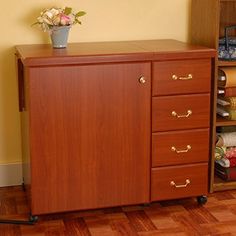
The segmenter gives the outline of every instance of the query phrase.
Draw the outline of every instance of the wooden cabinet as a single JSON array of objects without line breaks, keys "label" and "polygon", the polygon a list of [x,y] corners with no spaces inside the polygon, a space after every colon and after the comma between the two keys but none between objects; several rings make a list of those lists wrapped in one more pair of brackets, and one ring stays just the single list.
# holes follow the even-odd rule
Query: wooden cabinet
[{"label": "wooden cabinet", "polygon": [[[208,157],[211,63],[214,57],[214,51],[206,48],[196,47],[172,40],[153,40],[148,41],[113,42],[109,43],[90,43],[70,44],[67,49],[59,49],[53,50],[50,45],[24,45],[16,47],[19,88],[19,106],[21,111],[24,175],[24,180],[29,198],[32,215],[77,210],[145,203],[155,200],[200,195],[206,194]],[[156,164],[166,168],[175,169],[175,165],[181,164],[181,168],[186,168],[190,171],[188,177],[191,178],[191,170],[198,166],[201,168],[202,176],[198,182],[199,188],[191,193],[188,191],[184,194],[167,194],[165,198],[159,196],[162,186],[161,181],[164,169],[156,168]],[[197,75],[197,81],[191,80],[187,90],[192,94],[157,97],[151,97],[156,87],[158,93],[158,85],[163,86],[173,80],[164,74],[165,69],[158,65],[173,64],[173,73],[180,75],[179,63],[187,64],[189,59],[192,70],[188,73],[196,72],[196,65],[202,64],[205,74]],[[169,138],[178,149],[183,149],[187,143],[188,135],[193,149],[188,160],[177,162],[173,156],[166,162],[160,154],[169,151]],[[178,123],[178,119],[169,113],[173,109],[180,114],[184,113],[187,107],[193,111],[189,124]],[[199,136],[203,141],[192,140],[194,135]],[[184,91],[178,84],[175,91]],[[174,86],[169,83],[170,91],[174,92]],[[195,95],[193,87],[199,82]],[[187,140],[179,142],[179,135]],[[197,101],[205,104],[201,107],[197,105]],[[188,186],[195,186],[194,181]],[[199,159],[197,152],[202,153]],[[197,144],[203,144],[200,148]]]},{"label": "wooden cabinet", "polygon": [[[218,51],[219,38],[224,37],[225,31],[225,27],[228,26],[236,25],[236,16],[235,12],[236,8],[236,0],[192,0],[191,21],[191,43],[198,44],[209,47],[214,48]],[[217,191],[228,189],[236,189],[236,181],[226,182],[215,176],[214,171],[214,157],[215,143],[216,131],[217,127],[236,126],[236,121],[227,120],[223,118],[216,116],[217,83],[218,75],[218,69],[223,66],[225,67],[230,66],[236,67],[236,61],[223,61],[216,58],[214,71],[215,75],[215,80],[213,84],[214,89],[213,98],[213,120],[212,118],[213,131],[211,135],[212,137],[211,151],[212,155],[211,161],[210,186],[210,192]],[[230,36],[236,36],[236,31],[232,30],[230,33]]]}]

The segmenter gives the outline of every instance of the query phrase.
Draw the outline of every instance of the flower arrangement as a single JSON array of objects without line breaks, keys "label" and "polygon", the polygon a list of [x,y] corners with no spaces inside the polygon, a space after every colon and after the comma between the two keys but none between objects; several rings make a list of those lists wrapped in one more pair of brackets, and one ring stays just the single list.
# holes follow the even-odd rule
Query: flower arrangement
[{"label": "flower arrangement", "polygon": [[41,12],[39,17],[37,18],[37,22],[36,22],[32,25],[40,25],[41,28],[44,32],[49,31],[55,26],[69,26],[75,24],[81,24],[81,22],[78,18],[86,14],[86,12],[82,11],[81,11],[74,13],[73,14],[72,9],[71,7],[67,7],[63,8],[52,7],[52,8],[45,9]]}]

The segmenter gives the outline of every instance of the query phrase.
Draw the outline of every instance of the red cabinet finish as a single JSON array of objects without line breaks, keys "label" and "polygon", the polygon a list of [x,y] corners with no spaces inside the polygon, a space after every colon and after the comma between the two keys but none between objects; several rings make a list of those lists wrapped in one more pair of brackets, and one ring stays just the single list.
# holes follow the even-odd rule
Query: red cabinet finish
[{"label": "red cabinet finish", "polygon": [[210,121],[210,93],[206,94],[202,94],[170,96],[154,97],[152,101],[152,131],[157,131],[176,130],[190,128],[209,127]]},{"label": "red cabinet finish", "polygon": [[[207,59],[196,59],[194,60],[189,60],[167,61],[155,62],[153,68],[153,95],[159,95],[180,94],[210,92],[211,83],[211,61]],[[176,80],[175,77],[181,78],[184,80]],[[188,79],[190,75],[192,78]]]},{"label": "red cabinet finish", "polygon": [[[151,172],[158,172],[158,168],[152,171],[151,164],[151,143],[159,146],[158,142],[152,140],[152,120],[159,122],[155,114],[162,108],[155,104],[155,98],[152,102],[152,73],[158,62],[164,62],[173,63],[177,60],[194,60],[206,62],[207,86],[210,82],[209,67],[214,57],[214,50],[193,46],[173,40],[152,40],[142,41],[69,44],[67,49],[52,49],[50,45],[22,45],[16,47],[19,89],[19,105],[21,113],[24,179],[27,189],[32,215],[59,212],[143,203],[151,202],[150,188],[159,188],[156,174],[151,178]],[[200,96],[206,100],[206,108],[202,111],[206,129],[209,125],[209,87],[200,89],[207,93]],[[162,75],[156,70],[154,77],[155,87],[158,87],[158,76]],[[203,162],[206,166],[208,157],[198,159],[193,157],[194,162]],[[153,191],[154,200],[158,199],[158,191]],[[161,79],[160,84],[165,83],[165,79]],[[157,153],[154,158],[159,162]],[[199,191],[207,186],[207,182]],[[162,121],[163,127],[166,122]]]},{"label": "red cabinet finish", "polygon": [[[30,68],[29,73],[30,80],[29,89],[31,93],[29,102],[31,147],[31,155],[41,157],[32,159],[32,172],[36,175],[32,176],[32,198],[38,203],[33,205],[33,211],[41,213],[90,208],[149,202],[149,159],[150,153],[149,148],[150,140],[150,63],[136,63],[132,64],[74,66],[46,68]],[[141,76],[145,77],[146,82],[142,84],[138,81]]]},{"label": "red cabinet finish", "polygon": [[165,166],[173,165],[177,164],[181,164],[201,162],[207,162],[209,157],[208,158],[209,150],[209,129],[194,129],[192,130],[171,131],[165,132],[159,132],[153,133],[152,138],[152,167]]},{"label": "red cabinet finish", "polygon": [[152,201],[159,200],[165,200],[169,199],[185,197],[194,196],[205,194],[207,194],[208,176],[208,167],[207,163],[199,163],[201,164],[187,165],[180,165],[173,167],[172,166],[168,167],[157,168],[153,168],[151,177],[152,181],[152,192],[151,197]]}]

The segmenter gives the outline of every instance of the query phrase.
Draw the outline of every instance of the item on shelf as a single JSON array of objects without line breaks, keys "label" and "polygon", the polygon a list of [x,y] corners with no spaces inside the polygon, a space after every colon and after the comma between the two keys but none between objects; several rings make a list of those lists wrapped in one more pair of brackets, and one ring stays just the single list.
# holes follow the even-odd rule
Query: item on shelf
[{"label": "item on shelf", "polygon": [[217,98],[217,104],[224,106],[229,106],[230,104],[231,103],[222,98]]},{"label": "item on shelf", "polygon": [[218,89],[217,92],[218,95],[224,95],[225,94],[225,90],[223,89]]},{"label": "item on shelf", "polygon": [[219,39],[218,57],[219,59],[224,60],[228,60],[233,61],[231,60],[236,60],[236,38],[234,37],[228,37],[230,29],[231,30],[232,30],[236,29],[236,26],[235,25],[231,26],[225,27],[225,34],[224,38]]},{"label": "item on shelf", "polygon": [[223,157],[223,158],[220,159],[215,161],[217,163],[224,167],[228,167],[226,168],[230,167],[230,163],[229,159]]},{"label": "item on shelf", "polygon": [[[222,147],[224,144],[223,138],[218,135],[216,135],[215,149]],[[217,150],[215,150],[215,155],[217,152]],[[215,159],[217,159],[216,157]]]},{"label": "item on shelf", "polygon": [[218,75],[218,81],[225,81],[226,80],[226,76],[224,75]]},{"label": "item on shelf", "polygon": [[218,88],[217,93],[219,95],[226,97],[236,97],[236,87],[228,87],[226,88]]},{"label": "item on shelf", "polygon": [[223,117],[229,117],[229,113],[223,109],[217,106],[217,109],[216,110],[218,115],[222,116]]},{"label": "item on shelf", "polygon": [[232,167],[236,166],[236,147],[232,146],[233,147],[229,147],[221,146],[222,147],[217,146],[215,149],[215,162],[222,165],[224,167]]},{"label": "item on shelf", "polygon": [[218,140],[218,142],[216,144],[218,147],[221,146],[229,147],[236,146],[236,132],[227,132],[225,133],[219,133],[217,134]]},{"label": "item on shelf", "polygon": [[219,126],[221,127],[217,127],[216,130],[217,133],[221,133],[232,132],[236,132],[236,126]]},{"label": "item on shelf", "polygon": [[219,160],[224,156],[225,152],[224,148],[221,147],[223,146],[216,146],[215,149],[215,160]]},{"label": "item on shelf", "polygon": [[233,109],[222,106],[218,104],[217,103],[217,108],[216,110],[217,114],[229,120],[236,120],[236,109]]},{"label": "item on shelf", "polygon": [[224,106],[225,106],[230,109],[236,109],[236,97],[218,97],[217,100],[217,104]]},{"label": "item on shelf", "polygon": [[215,163],[215,174],[221,178],[222,179],[226,181],[231,181],[236,180],[236,167],[228,167],[230,168],[222,167],[219,163]]},{"label": "item on shelf", "polygon": [[[236,87],[236,67],[220,67],[218,71],[218,86],[219,88],[223,88]],[[223,77],[225,77],[225,79],[220,79]]]}]

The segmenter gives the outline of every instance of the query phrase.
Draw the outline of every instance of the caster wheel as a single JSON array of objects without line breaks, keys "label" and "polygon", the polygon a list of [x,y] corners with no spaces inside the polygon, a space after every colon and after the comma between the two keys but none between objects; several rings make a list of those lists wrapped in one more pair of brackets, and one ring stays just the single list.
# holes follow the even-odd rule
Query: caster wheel
[{"label": "caster wheel", "polygon": [[38,216],[34,216],[30,215],[29,220],[29,222],[34,223],[36,223],[38,220]]},{"label": "caster wheel", "polygon": [[202,205],[206,203],[207,201],[207,196],[201,195],[203,196],[198,196],[197,198],[197,202]]},{"label": "caster wheel", "polygon": [[38,218],[39,217],[35,216],[30,215],[28,219],[29,220],[25,220],[9,219],[0,219],[0,223],[9,224],[16,224],[20,225],[18,224],[27,225],[33,225],[37,222]]}]

